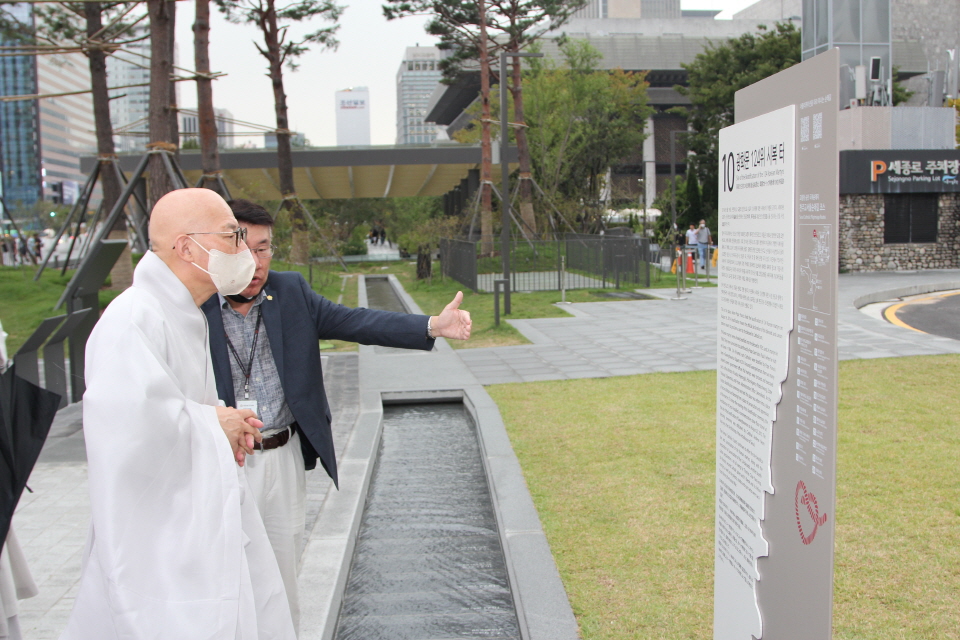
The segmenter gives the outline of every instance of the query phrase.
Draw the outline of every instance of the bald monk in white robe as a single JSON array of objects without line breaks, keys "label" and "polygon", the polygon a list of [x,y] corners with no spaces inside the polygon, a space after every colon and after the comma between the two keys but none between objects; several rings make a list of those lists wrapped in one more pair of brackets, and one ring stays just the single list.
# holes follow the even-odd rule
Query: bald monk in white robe
[{"label": "bald monk in white robe", "polygon": [[290,612],[278,566],[240,466],[260,436],[253,412],[219,406],[208,347],[207,324],[199,308],[213,293],[237,293],[251,281],[254,263],[251,255],[236,255],[246,247],[236,232],[239,227],[227,204],[213,190],[187,189],[170,192],[155,205],[150,222],[151,249],[135,269],[133,285],[110,304],[95,327],[86,347],[86,388],[83,411],[92,517],[79,592],[62,640],[166,639],[171,640],[296,640]]}]

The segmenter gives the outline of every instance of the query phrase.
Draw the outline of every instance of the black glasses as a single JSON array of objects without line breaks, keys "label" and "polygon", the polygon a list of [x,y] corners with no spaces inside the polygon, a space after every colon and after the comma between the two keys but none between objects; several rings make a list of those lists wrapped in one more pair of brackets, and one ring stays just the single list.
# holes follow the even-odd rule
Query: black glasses
[{"label": "black glasses", "polygon": [[235,236],[235,246],[239,247],[245,242],[247,235],[247,228],[239,227],[235,231],[212,232],[196,232],[184,234],[185,235],[231,235]]}]

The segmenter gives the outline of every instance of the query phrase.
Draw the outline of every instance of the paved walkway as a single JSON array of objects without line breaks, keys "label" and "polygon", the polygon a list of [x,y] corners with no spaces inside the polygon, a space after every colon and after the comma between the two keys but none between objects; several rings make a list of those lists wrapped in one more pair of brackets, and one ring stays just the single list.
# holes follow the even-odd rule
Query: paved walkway
[{"label": "paved walkway", "polygon": [[[308,488],[311,529],[307,537],[301,586],[304,600],[317,604],[304,614],[304,638],[320,638],[331,621],[323,607],[349,558],[350,527],[345,525],[345,500],[360,504],[357,492],[371,463],[372,451],[363,450],[367,423],[375,424],[381,394],[434,389],[466,389],[472,403],[481,403],[489,424],[500,419],[495,406],[478,384],[624,375],[660,371],[684,371],[716,368],[716,289],[700,289],[689,295],[686,301],[661,300],[570,304],[571,318],[512,321],[534,344],[522,346],[454,351],[445,346],[440,352],[403,355],[378,354],[370,347],[355,355],[332,355],[325,366],[325,380],[335,408],[335,437],[343,478],[357,475],[358,482],[344,483],[340,492],[328,491],[330,484],[322,473],[311,473]],[[27,640],[57,639],[73,605],[89,518],[85,457],[78,404],[61,411],[29,483],[35,493],[23,493],[14,521],[41,595],[21,602],[21,623]],[[861,313],[854,305],[939,290],[960,289],[960,270],[915,273],[841,275],[839,314],[842,359],[960,353],[960,341],[909,331]],[[495,469],[497,500],[509,510],[506,517],[513,561],[521,580],[525,601],[533,608],[554,575],[537,576],[535,572],[552,563],[519,470],[501,423],[494,434],[485,436],[489,464]],[[551,624],[573,618],[564,614],[540,617],[527,624],[542,624],[544,638],[563,637]],[[502,468],[510,469],[517,487],[504,487]],[[663,296],[673,295],[669,290],[652,290],[647,293]],[[546,600],[564,601],[562,591]],[[515,508],[521,494],[523,510]],[[410,377],[413,368],[424,373]]]},{"label": "paved walkway", "polygon": [[[528,320],[507,320],[534,344],[528,345],[459,351],[460,356],[482,384],[490,384],[715,369],[716,365],[716,342],[717,288],[695,290],[680,302],[666,299],[674,294],[673,290],[655,289],[638,291],[662,298],[657,300],[605,302],[572,304],[565,308],[575,317]],[[960,341],[915,332],[889,324],[860,312],[855,305],[931,290],[960,288],[960,270],[939,270],[911,273],[844,274],[840,276],[839,311],[840,358],[849,359],[960,353]]]}]

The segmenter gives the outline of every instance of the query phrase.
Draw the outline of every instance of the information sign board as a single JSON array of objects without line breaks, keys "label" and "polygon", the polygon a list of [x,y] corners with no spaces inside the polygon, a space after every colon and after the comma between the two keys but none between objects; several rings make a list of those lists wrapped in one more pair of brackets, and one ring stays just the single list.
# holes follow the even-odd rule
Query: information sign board
[{"label": "information sign board", "polygon": [[[721,131],[720,196],[720,273],[718,351],[717,530],[715,566],[715,639],[824,640],[831,638],[837,414],[837,306],[839,179],[837,128],[839,73],[838,51],[832,49],[736,93],[736,126]],[[792,136],[793,145],[784,142],[783,184],[770,162],[759,164],[761,149],[778,146],[783,135]]]},{"label": "information sign board", "polygon": [[770,458],[773,426],[788,366],[788,342],[793,323],[795,109],[792,105],[724,129],[720,132],[721,168],[719,214],[722,266],[719,279],[716,502],[715,638],[739,638],[762,637],[762,626],[756,591],[759,578],[757,558],[768,554],[761,528],[766,493],[773,493]]}]

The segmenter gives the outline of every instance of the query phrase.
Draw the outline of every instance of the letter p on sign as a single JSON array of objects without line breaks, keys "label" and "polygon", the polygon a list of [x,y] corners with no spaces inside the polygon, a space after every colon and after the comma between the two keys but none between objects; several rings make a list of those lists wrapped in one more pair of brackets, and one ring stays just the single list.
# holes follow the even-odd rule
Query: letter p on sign
[{"label": "letter p on sign", "polygon": [[871,182],[877,182],[877,176],[886,172],[887,168],[887,165],[885,161],[875,160],[871,162]]}]

